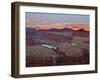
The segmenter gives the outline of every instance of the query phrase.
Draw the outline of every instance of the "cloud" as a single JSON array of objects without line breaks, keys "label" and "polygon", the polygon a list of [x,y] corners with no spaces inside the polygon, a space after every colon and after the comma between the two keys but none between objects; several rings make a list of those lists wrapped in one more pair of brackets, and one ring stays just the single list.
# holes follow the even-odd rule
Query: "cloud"
[{"label": "cloud", "polygon": [[37,20],[29,19],[27,20],[26,21],[26,26],[31,25],[37,25],[48,24],[48,21],[44,20]]}]

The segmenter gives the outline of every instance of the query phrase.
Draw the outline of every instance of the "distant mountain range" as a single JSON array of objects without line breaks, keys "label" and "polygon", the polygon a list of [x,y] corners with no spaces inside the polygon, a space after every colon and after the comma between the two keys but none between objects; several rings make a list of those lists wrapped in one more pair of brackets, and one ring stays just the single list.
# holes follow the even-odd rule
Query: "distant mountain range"
[{"label": "distant mountain range", "polygon": [[69,25],[70,24],[64,25],[63,24],[62,28],[57,27],[59,28],[49,28],[46,26],[37,26],[29,28],[27,26],[27,29],[36,30],[50,30],[54,31],[57,30],[55,31],[63,30],[67,30],[71,31],[69,30],[80,31],[89,31],[89,25],[81,24],[71,24]]}]

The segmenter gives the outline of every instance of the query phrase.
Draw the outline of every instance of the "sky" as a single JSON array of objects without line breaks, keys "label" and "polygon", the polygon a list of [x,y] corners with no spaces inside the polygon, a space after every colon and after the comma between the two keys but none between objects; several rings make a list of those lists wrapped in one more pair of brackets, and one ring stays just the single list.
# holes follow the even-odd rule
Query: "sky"
[{"label": "sky", "polygon": [[49,28],[51,27],[51,28],[53,27],[57,28],[55,27],[59,27],[59,28],[63,26],[61,25],[74,24],[88,24],[89,26],[89,15],[85,15],[73,14],[67,14],[53,13],[45,13],[31,12],[26,12],[25,15],[26,23],[26,27],[32,27],[41,26],[45,26]]}]

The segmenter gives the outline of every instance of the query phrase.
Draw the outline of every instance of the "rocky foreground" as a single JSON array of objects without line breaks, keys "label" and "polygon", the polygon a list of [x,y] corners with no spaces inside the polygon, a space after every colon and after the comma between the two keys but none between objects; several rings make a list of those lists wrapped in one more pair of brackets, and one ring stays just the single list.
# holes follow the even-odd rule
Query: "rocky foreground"
[{"label": "rocky foreground", "polygon": [[71,43],[66,42],[59,44],[56,49],[52,49],[54,48],[50,49],[42,46],[41,45],[27,46],[26,51],[26,66],[28,67],[45,66],[49,66],[64,65],[72,65],[85,64],[89,64],[89,46],[86,44],[73,42]]}]

